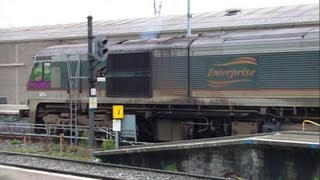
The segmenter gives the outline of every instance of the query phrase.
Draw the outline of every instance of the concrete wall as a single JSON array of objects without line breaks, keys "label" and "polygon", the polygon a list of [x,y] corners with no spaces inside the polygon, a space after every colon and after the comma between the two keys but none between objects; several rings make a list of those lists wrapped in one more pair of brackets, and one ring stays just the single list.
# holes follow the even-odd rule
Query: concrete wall
[{"label": "concrete wall", "polygon": [[117,155],[113,154],[103,157],[102,161],[108,163],[119,164],[142,167],[147,167],[164,170],[173,169],[172,167],[175,167],[177,171],[210,176],[227,177],[240,177],[246,179],[312,179],[316,178],[319,179],[319,170],[320,164],[318,160],[319,156],[319,149],[297,148],[290,147],[266,146],[234,145],[232,146],[215,147],[196,149],[166,150],[155,152],[127,153],[119,154]]},{"label": "concrete wall", "polygon": [[38,41],[22,42],[18,42],[0,43],[0,98],[7,98],[7,104],[26,104],[28,99],[26,86],[32,69],[33,58],[39,50],[50,46],[64,44],[81,43],[85,43],[87,39],[72,39],[68,40],[46,40]]},{"label": "concrete wall", "polygon": [[0,44],[0,96],[7,97],[8,104],[26,104],[26,86],[32,66],[33,58],[35,56],[36,52],[45,47],[55,45],[61,43],[58,41],[39,41],[37,42],[24,42],[10,43]]}]

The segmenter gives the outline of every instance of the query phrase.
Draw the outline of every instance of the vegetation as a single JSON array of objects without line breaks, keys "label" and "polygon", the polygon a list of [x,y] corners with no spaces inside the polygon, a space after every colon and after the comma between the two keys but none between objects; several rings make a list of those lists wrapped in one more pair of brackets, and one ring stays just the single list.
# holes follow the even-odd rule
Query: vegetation
[{"label": "vegetation", "polygon": [[[82,146],[74,146],[76,145],[71,146],[65,143],[64,143],[62,148],[60,150],[60,144],[49,141],[50,142],[32,143],[28,143],[24,144],[21,140],[17,139],[11,139],[13,140],[9,140],[7,145],[0,148],[1,151],[3,151],[21,153],[35,154],[39,155],[50,156],[60,158],[79,160],[86,161],[91,161],[91,156],[92,152]],[[0,141],[0,143],[5,143],[4,141]]]},{"label": "vegetation", "polygon": [[[56,143],[52,141],[51,140],[39,143],[23,143],[21,140],[17,139],[8,140],[8,145],[1,148],[1,150],[11,152],[26,153],[33,154],[63,158],[70,159],[87,161],[91,161],[92,155],[92,150],[88,149],[87,150],[88,144],[88,132],[84,132],[81,136],[84,138],[80,143],[79,145],[71,145],[71,146],[67,143],[64,142],[60,148],[60,142]],[[115,144],[114,140],[104,139],[101,145],[101,149],[106,150],[111,150],[115,149]],[[4,143],[5,142],[0,142],[0,143]]]},{"label": "vegetation", "polygon": [[174,163],[170,164],[168,164],[168,165],[164,167],[164,170],[176,172],[177,170],[176,164]]},{"label": "vegetation", "polygon": [[81,141],[83,146],[86,147],[89,145],[88,139],[89,135],[89,132],[87,131],[83,131],[82,135],[81,133],[82,140],[83,141]]},{"label": "vegetation", "polygon": [[17,145],[21,144],[21,141],[17,139],[12,139],[10,142],[11,145]]},{"label": "vegetation", "polygon": [[111,140],[108,139],[104,139],[102,145],[101,146],[103,150],[111,150],[115,149],[115,142]]},{"label": "vegetation", "polygon": [[60,145],[58,144],[51,144],[45,148],[46,150],[46,151],[38,153],[37,154],[55,157],[62,158],[77,160],[90,161],[91,157],[91,152],[84,148],[78,147],[80,146],[75,146],[63,145],[62,150],[61,152],[60,149]]}]

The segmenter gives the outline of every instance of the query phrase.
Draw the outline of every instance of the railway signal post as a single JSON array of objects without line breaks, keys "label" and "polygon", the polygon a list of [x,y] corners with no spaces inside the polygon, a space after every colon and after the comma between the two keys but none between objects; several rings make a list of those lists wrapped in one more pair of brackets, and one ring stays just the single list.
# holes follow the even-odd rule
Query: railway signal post
[{"label": "railway signal post", "polygon": [[[94,148],[95,144],[94,120],[94,111],[97,107],[97,99],[95,86],[94,84],[95,80],[93,76],[95,66],[93,64],[96,60],[100,61],[104,61],[107,59],[108,53],[108,39],[104,36],[98,36],[94,37],[93,35],[92,20],[92,16],[87,16],[88,22],[88,69],[89,77],[88,76],[89,91],[89,140],[88,138],[90,148]],[[94,49],[93,46],[93,39],[95,38],[94,45]]]},{"label": "railway signal post", "polygon": [[[90,101],[90,99],[92,99],[96,98],[96,95],[93,94],[91,90],[94,89],[93,69],[93,64],[95,60],[95,59],[93,56],[93,44],[92,46],[93,38],[94,38],[93,35],[92,20],[92,16],[89,15],[87,18],[88,22],[88,64],[89,62],[88,69],[89,75],[88,80],[89,88],[89,105],[91,104]],[[90,149],[95,147],[95,140],[94,123],[93,119],[94,115],[94,106],[92,107],[89,106],[89,123],[88,121],[89,127],[89,134],[88,141]]]}]

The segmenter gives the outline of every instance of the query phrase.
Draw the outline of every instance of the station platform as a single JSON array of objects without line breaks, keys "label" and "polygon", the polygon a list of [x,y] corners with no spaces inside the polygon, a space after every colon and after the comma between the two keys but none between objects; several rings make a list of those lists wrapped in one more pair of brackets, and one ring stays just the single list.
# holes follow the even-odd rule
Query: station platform
[{"label": "station platform", "polygon": [[28,105],[24,105],[10,104],[0,104],[0,114],[16,115],[19,115],[19,111],[22,110],[27,110],[30,109],[26,106]]},{"label": "station platform", "polygon": [[5,179],[16,180],[25,179],[40,180],[44,179],[49,180],[93,180],[93,178],[87,178],[69,175],[53,173],[43,171],[33,170],[15,167],[0,165],[0,179]]},{"label": "station platform", "polygon": [[251,135],[233,136],[218,138],[202,139],[183,141],[153,144],[145,146],[138,146],[126,148],[126,147],[117,150],[101,151],[96,151],[92,154],[98,158],[105,155],[119,154],[128,153],[132,153],[151,152],[173,150],[192,149],[196,148],[217,147],[233,145],[251,145],[249,144],[258,145],[269,145],[291,147],[298,147],[305,148],[320,149],[320,132],[294,131],[278,131],[280,132],[267,133],[263,133]]}]

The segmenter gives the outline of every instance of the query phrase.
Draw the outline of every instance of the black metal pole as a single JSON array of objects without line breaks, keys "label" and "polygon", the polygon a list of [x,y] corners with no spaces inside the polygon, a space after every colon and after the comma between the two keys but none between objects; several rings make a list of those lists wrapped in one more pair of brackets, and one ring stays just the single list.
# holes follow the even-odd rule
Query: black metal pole
[{"label": "black metal pole", "polygon": [[[87,18],[88,22],[88,81],[89,87],[88,91],[89,95],[89,100],[90,102],[90,97],[94,96],[91,93],[91,88],[94,88],[93,77],[93,64],[95,60],[93,57],[93,44],[92,46],[93,40],[93,35],[92,20],[92,16],[89,15]],[[93,118],[94,114],[94,110],[89,108],[89,123],[88,121],[89,127],[89,134],[88,141],[90,149],[95,147],[95,142],[94,123]]]}]

